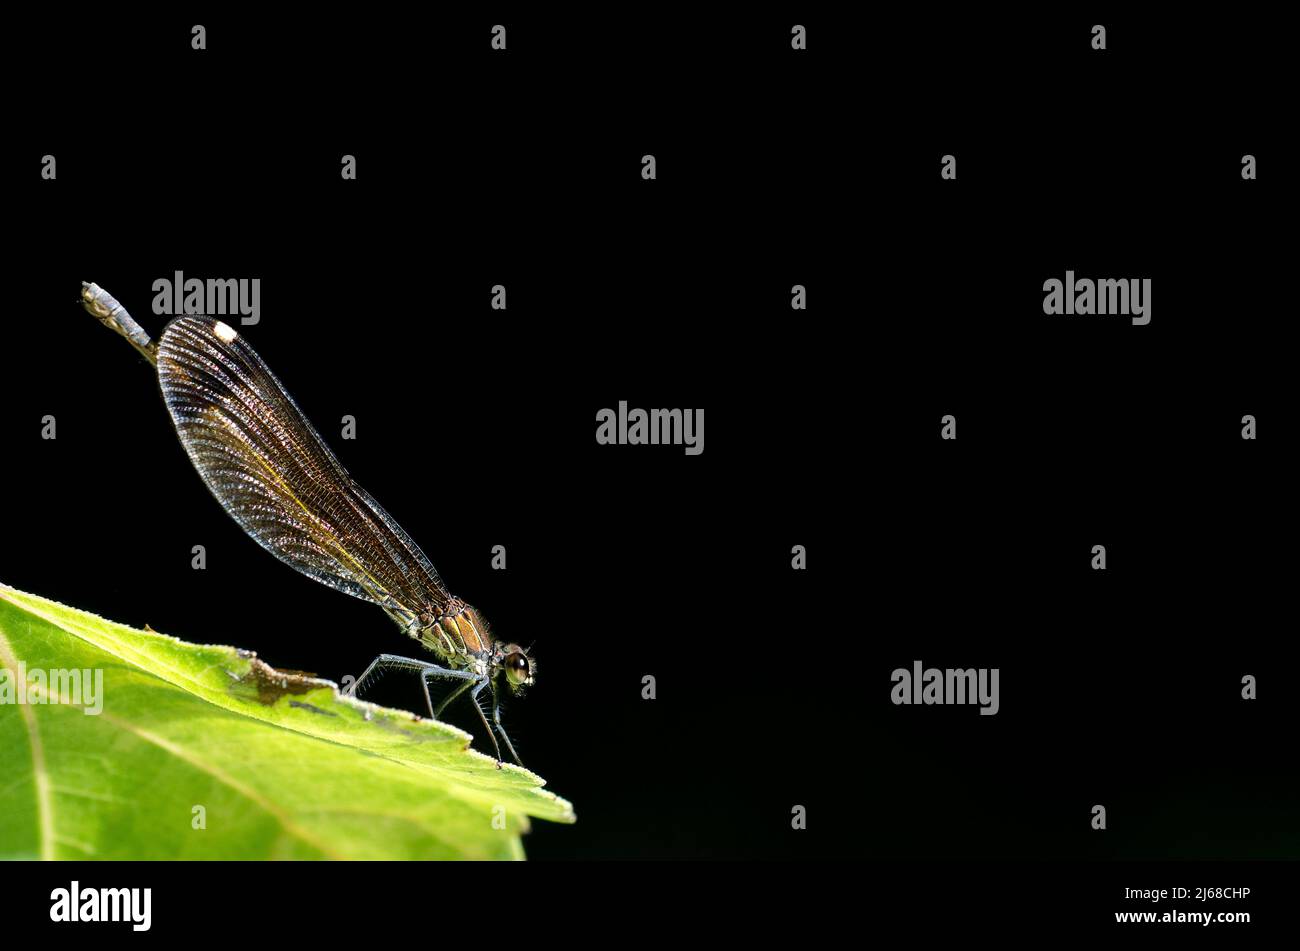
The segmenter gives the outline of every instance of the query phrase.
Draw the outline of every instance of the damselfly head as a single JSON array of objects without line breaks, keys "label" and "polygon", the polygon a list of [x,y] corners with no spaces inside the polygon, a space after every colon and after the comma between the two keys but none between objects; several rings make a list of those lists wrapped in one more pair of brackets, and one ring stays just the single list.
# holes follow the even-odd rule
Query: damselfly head
[{"label": "damselfly head", "polygon": [[499,642],[494,647],[493,657],[495,666],[504,672],[509,685],[515,691],[533,685],[536,670],[534,661],[525,649],[516,644],[503,644]]}]

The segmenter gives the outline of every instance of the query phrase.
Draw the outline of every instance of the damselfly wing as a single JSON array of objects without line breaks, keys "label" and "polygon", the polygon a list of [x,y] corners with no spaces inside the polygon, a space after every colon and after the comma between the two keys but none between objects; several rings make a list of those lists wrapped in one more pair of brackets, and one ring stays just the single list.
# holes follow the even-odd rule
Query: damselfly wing
[{"label": "damselfly wing", "polygon": [[[406,532],[348,474],[274,374],[233,326],[211,318],[187,315],[170,321],[156,345],[113,298],[94,284],[83,284],[83,306],[104,323],[123,335],[156,366],[164,401],[189,458],[216,499],[249,536],[273,555],[314,580],[380,606],[409,634],[438,656],[442,664],[385,654],[376,659],[350,689],[357,692],[381,668],[418,671],[431,716],[437,717],[454,699],[467,692],[501,760],[494,728],[515,760],[520,761],[499,720],[500,684],[516,692],[533,683],[536,664],[518,645],[493,640],[478,611],[449,593],[430,561]],[[428,688],[429,680],[452,681],[452,690],[435,709]],[[477,698],[486,687],[492,691],[492,722],[490,726]]]},{"label": "damselfly wing", "polygon": [[[351,595],[380,604],[408,633],[445,612],[452,599],[428,558],[368,493],[353,481],[285,389],[241,335],[224,323],[206,318],[181,317],[165,328],[158,350],[157,372],[164,400],[189,457],[213,495],[242,528],[264,548],[307,576]],[[480,651],[487,645],[471,641],[466,648]]]}]

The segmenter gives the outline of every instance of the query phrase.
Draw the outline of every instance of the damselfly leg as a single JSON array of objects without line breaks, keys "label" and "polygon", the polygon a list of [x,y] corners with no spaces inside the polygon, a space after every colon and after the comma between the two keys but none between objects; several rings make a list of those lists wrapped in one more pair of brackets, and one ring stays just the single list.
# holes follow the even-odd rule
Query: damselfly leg
[{"label": "damselfly leg", "polygon": [[[490,686],[489,679],[482,679],[475,683],[465,683],[455,689],[438,707],[435,713],[435,718],[439,717],[444,709],[453,701],[468,689],[472,689],[471,702],[479,714],[487,734],[493,741],[499,765],[501,761],[500,747],[479,703],[478,696],[484,688]],[[500,721],[500,694],[493,688],[493,724],[514,761],[519,765],[523,765]],[[425,671],[423,676],[433,676],[432,671]]]},{"label": "damselfly leg", "polygon": [[515,762],[521,766],[523,765],[500,721],[499,702],[499,695],[494,690],[493,707],[493,722],[496,728]]},{"label": "damselfly leg", "polygon": [[[493,743],[498,766],[502,763],[501,750],[495,734],[478,700],[478,694],[491,683],[488,679],[470,671],[450,669],[427,661],[390,654],[381,654],[370,664],[359,678],[345,689],[346,694],[355,695],[379,673],[385,670],[405,670],[418,672],[431,719],[438,719],[447,707],[468,690],[473,708],[478,714],[485,732]],[[428,686],[430,679],[461,682],[435,707]],[[493,719],[496,727],[516,764],[523,765],[500,724],[499,713],[499,701],[494,692]]]},{"label": "damselfly leg", "polygon": [[427,668],[437,666],[426,661],[388,654],[381,654],[372,661],[359,678],[345,688],[343,692],[347,695],[354,695],[377,674],[386,669],[395,669],[417,671],[422,671]]},{"label": "damselfly leg", "polygon": [[[385,670],[406,670],[418,672],[431,718],[436,720],[449,702],[482,678],[473,672],[449,669],[427,661],[390,654],[382,654],[375,658],[358,679],[346,688],[347,695],[354,695],[377,675]],[[435,709],[428,688],[429,678],[464,682]]]}]

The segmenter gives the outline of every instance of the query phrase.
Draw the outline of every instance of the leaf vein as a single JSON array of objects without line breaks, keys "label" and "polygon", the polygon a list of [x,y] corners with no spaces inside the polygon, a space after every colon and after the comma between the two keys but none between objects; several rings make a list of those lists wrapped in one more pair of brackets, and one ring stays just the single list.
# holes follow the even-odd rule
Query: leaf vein
[{"label": "leaf vein", "polygon": [[[49,779],[39,727],[34,713],[28,704],[18,704],[20,714],[27,732],[31,749],[33,773],[35,778],[37,806],[39,819],[40,855],[43,860],[52,860],[54,856],[54,824]],[[0,664],[9,670],[11,676],[16,680],[18,676],[18,660],[11,644],[0,630]]]}]

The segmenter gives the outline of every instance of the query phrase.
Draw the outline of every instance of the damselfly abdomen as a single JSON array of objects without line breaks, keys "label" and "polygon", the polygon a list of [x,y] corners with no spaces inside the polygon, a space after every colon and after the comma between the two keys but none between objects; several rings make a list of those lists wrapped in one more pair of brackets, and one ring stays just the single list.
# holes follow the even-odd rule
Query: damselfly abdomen
[{"label": "damselfly abdomen", "polygon": [[[477,611],[448,592],[434,567],[413,540],[345,470],[277,378],[233,326],[208,317],[183,316],[170,321],[157,343],[98,285],[82,283],[83,306],[106,325],[124,335],[156,368],[163,397],[184,448],[208,488],[228,513],[259,545],[303,574],[352,596],[376,603],[407,633],[436,655],[442,664],[382,653],[349,689],[357,692],[382,668],[417,671],[431,716],[437,718],[450,703],[467,692],[501,761],[495,730],[516,762],[520,760],[500,723],[500,697],[505,688],[517,693],[534,682],[535,666],[527,651],[515,644],[496,641]],[[429,690],[429,680],[451,681],[451,690],[435,708]],[[492,721],[490,725],[478,699],[484,688],[492,692]]]}]

